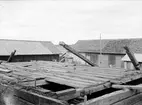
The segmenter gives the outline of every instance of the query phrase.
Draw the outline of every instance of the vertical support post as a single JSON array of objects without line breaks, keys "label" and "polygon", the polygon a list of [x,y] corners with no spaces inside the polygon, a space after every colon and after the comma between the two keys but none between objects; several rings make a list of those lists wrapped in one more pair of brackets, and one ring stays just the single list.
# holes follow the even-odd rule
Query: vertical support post
[{"label": "vertical support post", "polygon": [[101,42],[101,32],[100,35],[100,56],[99,65],[101,68],[101,63],[102,59],[101,61],[102,57],[102,53]]},{"label": "vertical support post", "polygon": [[35,80],[35,89],[36,87],[36,78]]},{"label": "vertical support post", "polygon": [[87,105],[87,95],[85,95],[84,98],[84,105]]}]

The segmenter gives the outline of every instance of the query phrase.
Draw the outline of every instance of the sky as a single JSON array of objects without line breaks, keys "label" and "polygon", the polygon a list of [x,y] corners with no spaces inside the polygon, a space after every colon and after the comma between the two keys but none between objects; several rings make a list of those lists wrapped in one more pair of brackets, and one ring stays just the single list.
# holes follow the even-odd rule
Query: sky
[{"label": "sky", "polygon": [[66,0],[68,1],[62,0],[4,0],[0,2],[0,39],[7,39],[28,40],[32,40],[51,41],[55,44],[59,44],[59,41],[63,41],[68,44],[73,44],[80,40],[88,40],[99,39],[101,34],[101,39],[110,39],[133,38],[142,38],[142,1],[138,0],[81,0]]}]

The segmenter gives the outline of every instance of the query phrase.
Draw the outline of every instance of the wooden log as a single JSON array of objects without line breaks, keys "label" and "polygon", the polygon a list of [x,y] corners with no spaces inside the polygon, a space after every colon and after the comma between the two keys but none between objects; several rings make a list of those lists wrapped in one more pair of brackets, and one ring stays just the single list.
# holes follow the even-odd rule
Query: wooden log
[{"label": "wooden log", "polygon": [[132,52],[128,46],[124,46],[124,48],[126,51],[126,52],[130,59],[136,70],[140,70],[140,65],[138,61],[136,59],[133,52]]},{"label": "wooden log", "polygon": [[87,63],[92,66],[97,66],[99,65],[95,64],[86,58],[75,50],[74,49],[63,42],[60,42],[60,45],[64,47],[66,49],[80,58]]},{"label": "wooden log", "polygon": [[125,88],[129,89],[138,90],[142,90],[142,84],[138,85],[134,85],[136,86],[132,85],[112,85],[112,88],[121,89],[127,89]]},{"label": "wooden log", "polygon": [[7,62],[11,62],[16,52],[16,50],[15,50],[12,52],[11,53],[7,61]]}]

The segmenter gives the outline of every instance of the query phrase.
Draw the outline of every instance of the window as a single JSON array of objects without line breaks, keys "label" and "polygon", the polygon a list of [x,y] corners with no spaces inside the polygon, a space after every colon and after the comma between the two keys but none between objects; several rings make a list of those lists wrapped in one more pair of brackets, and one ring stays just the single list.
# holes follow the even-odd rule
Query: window
[{"label": "window", "polygon": [[116,59],[115,55],[109,55],[108,58],[108,65],[111,66],[115,66],[116,62]]}]

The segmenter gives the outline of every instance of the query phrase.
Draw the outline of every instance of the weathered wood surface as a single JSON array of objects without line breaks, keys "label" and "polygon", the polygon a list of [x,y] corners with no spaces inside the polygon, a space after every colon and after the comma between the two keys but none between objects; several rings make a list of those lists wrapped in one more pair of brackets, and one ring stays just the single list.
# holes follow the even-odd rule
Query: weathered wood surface
[{"label": "weathered wood surface", "polygon": [[113,105],[142,105],[142,93],[136,95],[126,98],[128,99],[123,99],[123,100],[116,103]]},{"label": "weathered wood surface", "polygon": [[[3,80],[15,81],[15,83],[25,86],[34,87],[35,85],[35,80],[41,78],[43,79],[41,80],[37,80],[36,85],[39,86],[44,85],[49,83],[47,82],[51,82],[62,85],[70,86],[71,88],[66,90],[62,90],[55,93],[50,90],[46,89],[41,89],[37,88],[37,91],[39,91],[42,93],[52,93],[54,94],[48,94],[46,95],[56,99],[65,100],[65,101],[74,98],[78,97],[82,94],[90,94],[94,92],[100,91],[111,87],[111,83],[120,84],[128,82],[132,80],[138,79],[142,77],[142,75],[141,71],[125,71],[124,69],[102,68],[95,67],[81,66],[76,65],[66,64],[55,62],[47,62],[41,61],[39,62],[28,62],[8,63],[3,63],[0,65],[0,69],[5,70],[9,70],[13,72],[11,72],[5,73],[0,75],[0,78],[3,78]],[[89,105],[95,105],[94,102],[97,103],[101,103],[96,105],[101,105],[102,103],[103,102],[99,99],[101,101],[96,101],[98,99],[89,101]],[[106,101],[110,98],[107,98],[105,102],[106,104]],[[112,97],[111,96],[110,101]],[[119,101],[120,97],[118,100]]]},{"label": "weathered wood surface", "polygon": [[[131,104],[130,103],[128,104],[124,104],[125,101],[125,103],[129,101],[134,101],[130,99],[133,97],[135,97],[135,98],[141,94],[140,91],[132,91],[128,89],[124,89],[126,90],[119,90],[115,92],[108,94],[102,96],[94,99],[92,99],[88,101],[87,100],[87,105],[132,105],[135,103]],[[80,105],[84,105],[83,101],[82,103],[78,104]],[[136,103],[135,99],[134,102]]]},{"label": "weathered wood surface", "polygon": [[46,104],[51,105],[69,105],[64,101],[63,101],[51,98],[52,97],[46,97],[42,95],[37,94],[32,92],[27,91],[19,87],[13,87],[15,88],[8,86],[4,85],[0,85],[0,92],[1,90],[0,97],[1,100],[0,101],[2,103],[6,103],[3,105],[7,104],[5,105],[48,105]]},{"label": "weathered wood surface", "polygon": [[46,81],[48,81],[66,85],[71,86],[75,88],[83,88],[87,87],[104,83],[108,81],[112,81],[113,83],[126,82],[130,80],[140,78],[142,75],[142,74],[137,71],[124,72],[126,71],[122,69],[111,69],[94,67],[80,66],[66,65],[62,63],[54,62],[47,62],[42,61],[38,62],[31,62],[9,63],[5,63],[0,66],[4,66],[2,68],[8,69],[13,71],[11,75],[12,76],[16,75],[21,76],[27,78],[38,78],[42,77],[46,78]]}]

